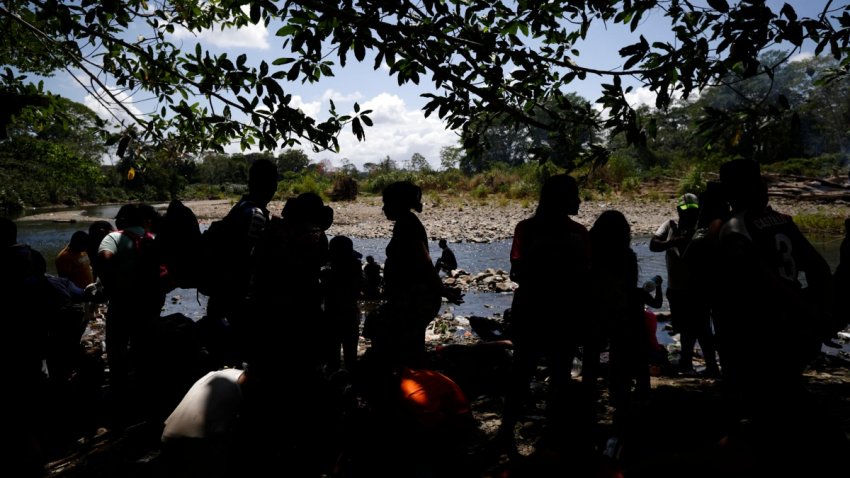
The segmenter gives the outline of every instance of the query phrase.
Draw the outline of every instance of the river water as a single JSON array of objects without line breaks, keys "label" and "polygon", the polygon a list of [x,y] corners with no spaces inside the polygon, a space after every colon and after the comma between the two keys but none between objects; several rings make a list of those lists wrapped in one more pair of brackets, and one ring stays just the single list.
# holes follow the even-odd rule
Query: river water
[{"label": "river water", "polygon": [[[60,223],[49,221],[18,221],[18,241],[27,244],[43,253],[48,262],[48,272],[55,273],[55,268],[52,259],[67,243],[74,231],[88,229],[89,222],[83,220],[75,223]],[[456,255],[459,267],[473,274],[491,268],[509,271],[510,239],[486,243],[461,243],[448,245]],[[443,311],[450,310],[455,316],[498,316],[511,305],[512,293],[502,293],[470,291],[465,294],[463,305],[445,305]],[[666,270],[663,253],[654,253],[648,250],[649,237],[634,237],[631,245],[638,257],[641,283],[656,275],[661,275],[666,284]],[[191,290],[176,289],[170,293],[166,302],[165,314],[179,312],[196,320],[203,316],[206,306],[206,298]],[[354,248],[365,257],[372,254],[377,262],[384,263],[387,239],[362,239],[353,237]],[[841,237],[808,237],[829,263],[833,270],[837,265]],[[115,216],[120,205],[82,207],[85,216],[94,218]],[[429,244],[432,258],[436,259],[441,253],[435,241]],[[671,339],[660,324],[658,336],[660,340],[668,344]],[[669,311],[666,299],[660,311]]]}]

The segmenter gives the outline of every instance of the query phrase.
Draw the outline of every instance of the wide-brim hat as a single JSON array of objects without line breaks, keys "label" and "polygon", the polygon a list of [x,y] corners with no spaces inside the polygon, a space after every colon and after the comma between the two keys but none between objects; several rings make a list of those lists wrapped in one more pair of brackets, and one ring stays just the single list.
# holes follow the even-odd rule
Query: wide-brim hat
[{"label": "wide-brim hat", "polygon": [[297,224],[313,224],[319,226],[322,230],[326,230],[333,224],[333,209],[325,205],[320,197],[314,193],[308,192],[287,200],[282,211],[282,215],[284,219]]}]

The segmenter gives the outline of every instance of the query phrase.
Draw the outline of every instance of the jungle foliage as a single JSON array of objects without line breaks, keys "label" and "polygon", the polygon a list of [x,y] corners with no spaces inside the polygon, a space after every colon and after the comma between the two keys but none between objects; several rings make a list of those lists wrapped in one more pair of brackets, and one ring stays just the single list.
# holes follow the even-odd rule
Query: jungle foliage
[{"label": "jungle foliage", "polygon": [[[710,0],[705,7],[682,0],[625,0],[492,2],[488,0],[316,1],[108,1],[10,0],[0,6],[0,100],[4,101],[0,129],[11,138],[0,145],[4,204],[33,204],[101,200],[108,198],[162,199],[179,195],[220,196],[240,193],[249,163],[258,157],[274,158],[280,168],[281,195],[309,191],[327,193],[340,174],[358,179],[360,191],[377,192],[392,179],[413,178],[428,188],[461,189],[481,197],[492,193],[525,198],[534,194],[541,178],[556,170],[572,171],[598,191],[637,189],[650,176],[671,175],[696,187],[724,159],[743,156],[771,165],[829,156],[832,169],[844,167],[848,151],[850,6],[827,3],[815,18],[801,18],[788,4],[773,9],[761,0]],[[399,84],[430,82],[434,88],[423,110],[461,131],[462,144],[442,150],[436,172],[436,158],[377,158],[359,170],[349,163],[336,172],[323,163],[311,164],[301,147],[338,152],[338,135],[347,129],[362,141],[373,120],[355,103],[353,114],[340,114],[333,103],[322,121],[307,115],[291,101],[300,84],[332,76],[351,60],[372,62],[377,71],[385,65]],[[183,28],[191,32],[261,23],[276,32],[281,56],[269,64],[176,43],[172,33]],[[580,51],[592,24],[626,25],[634,33],[634,42],[619,49],[621,68],[601,71],[582,65]],[[106,96],[114,105],[110,126],[90,110],[47,92],[29,77],[71,69],[80,73],[96,98]],[[673,37],[650,44],[639,32],[640,21],[651,14],[665,18]],[[655,105],[634,107],[625,99],[632,90],[621,78],[628,76],[656,94]],[[600,77],[604,91],[599,98],[584,99],[570,92],[571,82]],[[139,116],[120,99],[147,94],[155,107]],[[814,59],[791,61],[806,41],[814,46]],[[254,153],[224,154],[224,146],[235,142]],[[114,166],[98,167],[104,155],[117,158]],[[770,50],[781,42],[789,51]],[[606,108],[602,116],[593,105]]]}]

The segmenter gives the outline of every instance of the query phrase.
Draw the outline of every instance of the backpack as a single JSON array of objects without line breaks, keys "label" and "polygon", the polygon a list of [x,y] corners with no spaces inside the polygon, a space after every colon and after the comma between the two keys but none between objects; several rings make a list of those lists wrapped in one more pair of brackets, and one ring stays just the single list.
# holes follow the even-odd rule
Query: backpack
[{"label": "backpack", "polygon": [[202,235],[200,240],[199,255],[199,268],[200,274],[197,280],[197,288],[200,293],[210,297],[220,296],[230,291],[236,286],[240,276],[239,272],[242,267],[239,263],[238,255],[233,251],[245,242],[245,231],[240,231],[237,214],[240,209],[241,204],[237,204],[224,218],[212,222]]},{"label": "backpack", "polygon": [[193,211],[178,200],[173,200],[169,205],[162,222],[160,230],[156,237],[157,245],[162,255],[162,262],[168,270],[169,277],[177,287],[186,289],[198,287],[202,257],[201,250],[202,236],[197,218]]},{"label": "backpack", "polygon": [[141,236],[128,230],[119,230],[118,233],[133,240],[135,250],[138,257],[138,267],[132,280],[142,288],[135,290],[144,296],[148,293],[155,294],[163,294],[173,288],[165,265],[162,261],[162,255],[155,237],[147,231]]}]

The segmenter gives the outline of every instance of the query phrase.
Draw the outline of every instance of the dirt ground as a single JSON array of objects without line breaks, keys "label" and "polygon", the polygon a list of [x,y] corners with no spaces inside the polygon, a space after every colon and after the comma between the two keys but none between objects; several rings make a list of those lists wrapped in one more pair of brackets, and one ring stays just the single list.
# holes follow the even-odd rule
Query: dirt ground
[{"label": "dirt ground", "polygon": [[[652,400],[647,404],[637,431],[624,446],[619,462],[599,454],[593,476],[762,476],[782,470],[784,462],[796,467],[811,456],[813,469],[822,469],[823,461],[834,462],[845,474],[850,467],[846,442],[850,435],[850,376],[847,358],[824,356],[805,372],[809,414],[803,425],[795,421],[781,422],[776,437],[789,438],[764,440],[750,435],[725,420],[725,403],[722,397],[722,381],[699,377],[662,376],[652,378]],[[531,476],[561,476],[570,467],[563,457],[548,454],[537,446],[542,428],[543,404],[540,396],[518,426],[518,456],[490,455],[486,447],[500,424],[501,400],[497,394],[470,395],[477,431],[468,453],[477,477]],[[149,427],[85,438],[68,456],[58,457],[48,468],[48,476],[77,477],[119,476],[146,477],[162,476],[157,437]],[[535,203],[466,200],[428,197],[420,217],[432,239],[444,237],[453,242],[483,242],[511,237],[516,223],[533,214]],[[631,222],[633,235],[651,234],[665,220],[675,216],[675,197],[655,199],[616,198],[584,201],[576,220],[589,228],[602,210],[619,209]],[[390,236],[392,225],[382,214],[380,197],[362,197],[356,201],[331,203],[336,217],[328,234],[368,238]],[[847,218],[850,211],[846,202],[795,201],[774,196],[770,201],[777,210],[790,214],[815,213]],[[186,202],[204,224],[224,216],[234,202],[230,200]],[[19,220],[91,221],[95,218],[81,216],[80,211],[68,210],[23,218]],[[601,452],[611,431],[611,410],[604,399],[599,409],[600,426],[597,446]],[[836,433],[845,448],[837,454],[820,446],[820,438]],[[619,468],[626,475],[601,475],[596,472]],[[273,214],[279,214],[284,204],[275,201],[269,206]],[[765,366],[770,367],[770,351],[765,347]],[[539,382],[537,389],[545,388],[545,381]],[[592,476],[582,473],[569,473],[573,476]]]}]

